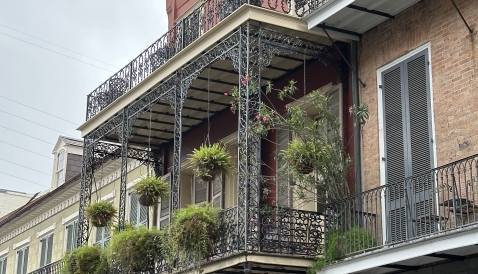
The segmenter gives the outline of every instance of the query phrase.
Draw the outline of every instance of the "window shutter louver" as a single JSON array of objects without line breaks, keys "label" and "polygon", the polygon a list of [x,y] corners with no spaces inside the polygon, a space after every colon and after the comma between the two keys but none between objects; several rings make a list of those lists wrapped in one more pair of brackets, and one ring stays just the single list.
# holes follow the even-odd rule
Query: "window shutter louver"
[{"label": "window shutter louver", "polygon": [[276,154],[277,159],[276,164],[277,162],[277,168],[276,166],[277,171],[276,186],[277,198],[276,205],[282,207],[289,207],[289,179],[286,172],[281,172],[281,168],[286,164],[284,160],[279,155],[282,150],[286,150],[288,148],[290,140],[290,133],[288,129],[277,129],[276,132],[277,145]]},{"label": "window shutter louver", "polygon": [[46,257],[46,261],[45,265],[47,265],[51,263],[52,255],[53,243],[53,239],[54,235],[53,234],[49,236],[47,242],[47,247],[46,251],[47,253]]},{"label": "window shutter louver", "polygon": [[215,207],[222,208],[222,192],[223,182],[223,178],[222,174],[218,174],[213,182],[212,186],[213,188],[213,206]]},{"label": "window shutter louver", "polygon": [[[169,224],[170,204],[170,199],[168,196],[167,198],[161,199],[160,210],[159,223],[159,227],[162,228],[168,225]],[[168,183],[169,186],[171,186],[171,178],[170,174],[163,176],[163,180]]]},{"label": "window shutter louver", "polygon": [[430,202],[430,197],[433,186],[433,178],[422,178],[404,179],[429,170],[433,168],[433,158],[429,77],[427,49],[382,73],[382,88],[384,111],[384,123],[386,174],[386,184],[397,183],[392,187],[388,187],[386,203],[389,225],[389,241],[398,242],[425,233],[434,232],[434,226],[420,221],[420,217],[433,214],[433,207]]},{"label": "window shutter louver", "polygon": [[139,212],[140,210],[139,216],[140,214],[139,223],[138,225],[142,225],[147,224],[149,211],[148,209],[149,209],[148,207],[140,205],[138,201]]},{"label": "window shutter louver", "polygon": [[6,257],[2,259],[0,259],[0,274],[6,274],[7,259]]},{"label": "window shutter louver", "polygon": [[67,236],[66,243],[66,251],[70,251],[72,248],[73,228],[73,224],[66,226],[66,238]]},{"label": "window shutter louver", "polygon": [[138,199],[135,194],[130,194],[130,223],[134,225],[136,225],[138,221]]},{"label": "window shutter louver", "polygon": [[22,265],[23,259],[23,250],[19,250],[17,253],[17,274],[22,274],[23,268],[23,263]]},{"label": "window shutter louver", "polygon": [[26,274],[27,272],[28,263],[29,247],[26,247],[23,252],[23,273],[21,274]]}]

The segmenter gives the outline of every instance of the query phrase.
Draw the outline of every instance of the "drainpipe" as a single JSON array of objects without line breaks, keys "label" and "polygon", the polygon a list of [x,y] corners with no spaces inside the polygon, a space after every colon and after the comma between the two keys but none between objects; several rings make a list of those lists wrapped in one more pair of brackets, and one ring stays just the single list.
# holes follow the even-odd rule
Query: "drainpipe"
[{"label": "drainpipe", "polygon": [[[357,119],[358,118],[354,118],[354,154],[355,186],[355,193],[362,192],[362,164],[361,166],[362,160],[361,149],[362,145],[361,134],[361,125]],[[358,75],[352,72],[352,88],[353,104],[356,106],[360,105],[359,86],[359,80]],[[351,41],[351,65],[353,69],[358,73],[359,70],[358,65],[358,41]]]}]

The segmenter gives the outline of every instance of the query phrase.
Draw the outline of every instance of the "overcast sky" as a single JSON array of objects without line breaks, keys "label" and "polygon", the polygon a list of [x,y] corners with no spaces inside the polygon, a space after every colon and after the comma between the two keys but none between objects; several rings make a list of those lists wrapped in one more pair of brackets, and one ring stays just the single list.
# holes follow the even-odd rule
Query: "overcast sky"
[{"label": "overcast sky", "polygon": [[[165,0],[83,0],[79,1],[55,0],[0,0],[0,188],[32,193],[47,189],[51,184],[51,175],[53,167],[53,158],[52,151],[59,135],[66,135],[79,138],[81,134],[75,129],[85,120],[86,104],[86,96],[121,67],[125,65],[167,31],[167,20]],[[60,117],[73,123],[61,120],[16,103],[12,100]],[[31,135],[39,140],[21,134]],[[41,124],[54,130],[37,125]],[[17,117],[33,121],[28,122]]]}]

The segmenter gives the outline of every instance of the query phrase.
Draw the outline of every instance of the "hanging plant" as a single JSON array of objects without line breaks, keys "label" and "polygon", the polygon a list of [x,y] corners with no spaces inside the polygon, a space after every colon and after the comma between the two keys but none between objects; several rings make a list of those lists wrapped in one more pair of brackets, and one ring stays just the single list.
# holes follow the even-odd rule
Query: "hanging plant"
[{"label": "hanging plant", "polygon": [[138,227],[140,228],[127,229],[113,235],[106,253],[107,255],[108,261],[113,267],[118,267],[129,272],[144,272],[154,270],[156,262],[162,260],[161,244],[162,232],[154,228],[149,230],[145,227]]},{"label": "hanging plant", "polygon": [[287,164],[293,167],[298,173],[303,174],[308,174],[313,171],[317,161],[321,158],[325,151],[324,147],[318,145],[316,142],[310,141],[301,142],[297,140],[292,140],[289,144],[288,148],[280,152],[280,157],[283,157]]},{"label": "hanging plant", "polygon": [[82,246],[70,251],[65,254],[63,261],[63,265],[64,267],[62,273],[65,274],[101,274],[108,273],[108,266],[106,258],[102,249],[98,246]]},{"label": "hanging plant", "polygon": [[355,117],[356,117],[359,124],[365,125],[369,117],[369,112],[367,104],[363,103],[365,104],[363,104],[356,106],[356,105],[349,107],[349,113]]},{"label": "hanging plant", "polygon": [[134,191],[139,197],[139,203],[144,206],[157,205],[161,199],[169,197],[168,196],[169,185],[160,178],[151,176],[148,176],[140,181],[133,187]]},{"label": "hanging plant", "polygon": [[226,174],[230,172],[232,168],[231,160],[231,156],[223,145],[218,143],[212,145],[208,145],[202,144],[199,149],[194,149],[192,154],[190,156],[195,175],[205,182],[213,181],[218,174]]},{"label": "hanging plant", "polygon": [[117,209],[113,205],[113,204],[107,201],[99,201],[93,203],[85,208],[85,214],[87,218],[91,220],[92,225],[96,227],[105,227],[111,225],[113,219],[117,213]]},{"label": "hanging plant", "polygon": [[220,208],[213,207],[212,203],[204,203],[199,205],[190,205],[175,211],[173,221],[167,229],[167,236],[165,236],[163,241],[164,249],[168,252],[167,257],[171,264],[176,257],[176,253],[180,255],[180,259],[188,257],[192,259],[197,267],[202,259],[213,253],[214,245],[218,240],[220,235],[220,222],[219,218]]}]

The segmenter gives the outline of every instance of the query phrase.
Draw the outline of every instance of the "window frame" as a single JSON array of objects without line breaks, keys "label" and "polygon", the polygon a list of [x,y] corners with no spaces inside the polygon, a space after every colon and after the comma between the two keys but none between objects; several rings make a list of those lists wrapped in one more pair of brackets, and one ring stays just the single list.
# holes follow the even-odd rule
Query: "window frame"
[{"label": "window frame", "polygon": [[[162,197],[161,202],[158,206],[158,216],[157,220],[158,220],[156,225],[158,228],[162,228],[161,223],[162,223],[166,221],[165,226],[166,226],[170,223],[171,207],[171,200],[170,198],[164,199]],[[162,180],[168,183],[170,189],[171,187],[171,173],[165,174],[167,175],[162,176]],[[165,201],[167,201],[168,205],[168,214],[165,214],[163,217],[162,214],[162,205],[163,207]]]},{"label": "window frame", "polygon": [[[28,269],[29,249],[29,245],[26,245],[16,249],[15,262],[15,273],[18,274],[26,274],[28,273]],[[20,270],[19,261],[19,253],[22,252],[22,262],[21,269],[23,270]],[[26,262],[25,261],[25,250],[27,250],[27,251]]]},{"label": "window frame", "polygon": [[[66,158],[66,151],[67,150],[63,149],[59,152],[57,153],[55,169],[56,187],[60,186],[65,182],[65,178],[64,174]],[[61,163],[61,168],[60,165],[60,156],[62,156]]]},{"label": "window frame", "polygon": [[[139,198],[133,191],[129,191],[128,196],[128,221],[135,227],[139,227],[143,225],[144,225],[148,226],[149,216],[149,207],[142,206],[139,202]],[[137,201],[137,218],[136,223],[133,223],[131,220],[132,206],[132,195],[134,195],[136,197]],[[143,222],[139,221],[141,217],[141,207],[142,207],[146,208],[147,214],[146,220]]]},{"label": "window frame", "polygon": [[8,254],[9,253],[5,254],[1,256],[0,257],[0,274],[6,274],[7,272],[6,273],[8,261]]},{"label": "window frame", "polygon": [[[39,238],[39,252],[38,256],[39,268],[41,268],[47,265],[52,263],[53,248],[54,244],[53,243],[54,237],[54,233],[52,232],[47,234],[46,234]],[[46,253],[44,259],[46,262],[44,265],[41,258],[43,254],[42,253],[43,246],[44,242],[46,245],[45,251]],[[50,254],[48,254],[48,248],[50,248],[49,242],[48,241],[51,236],[52,241],[51,245]],[[48,263],[48,257],[50,257],[50,261]]]},{"label": "window frame", "polygon": [[[104,249],[105,248],[107,247],[111,238],[111,227],[109,226],[105,226],[107,227],[95,227],[95,240],[93,244],[95,246],[99,246]],[[98,240],[98,230],[101,230],[101,234],[102,236],[100,240]]]},{"label": "window frame", "polygon": [[[67,252],[76,248],[77,246],[77,240],[75,236],[75,233],[73,233],[72,238],[72,248],[70,249],[68,249],[68,227],[73,226],[73,228],[76,222],[76,236],[78,232],[78,222],[79,222],[78,218],[75,218],[64,224],[65,228],[65,230],[64,251]],[[73,231],[75,231],[74,229]]]}]

